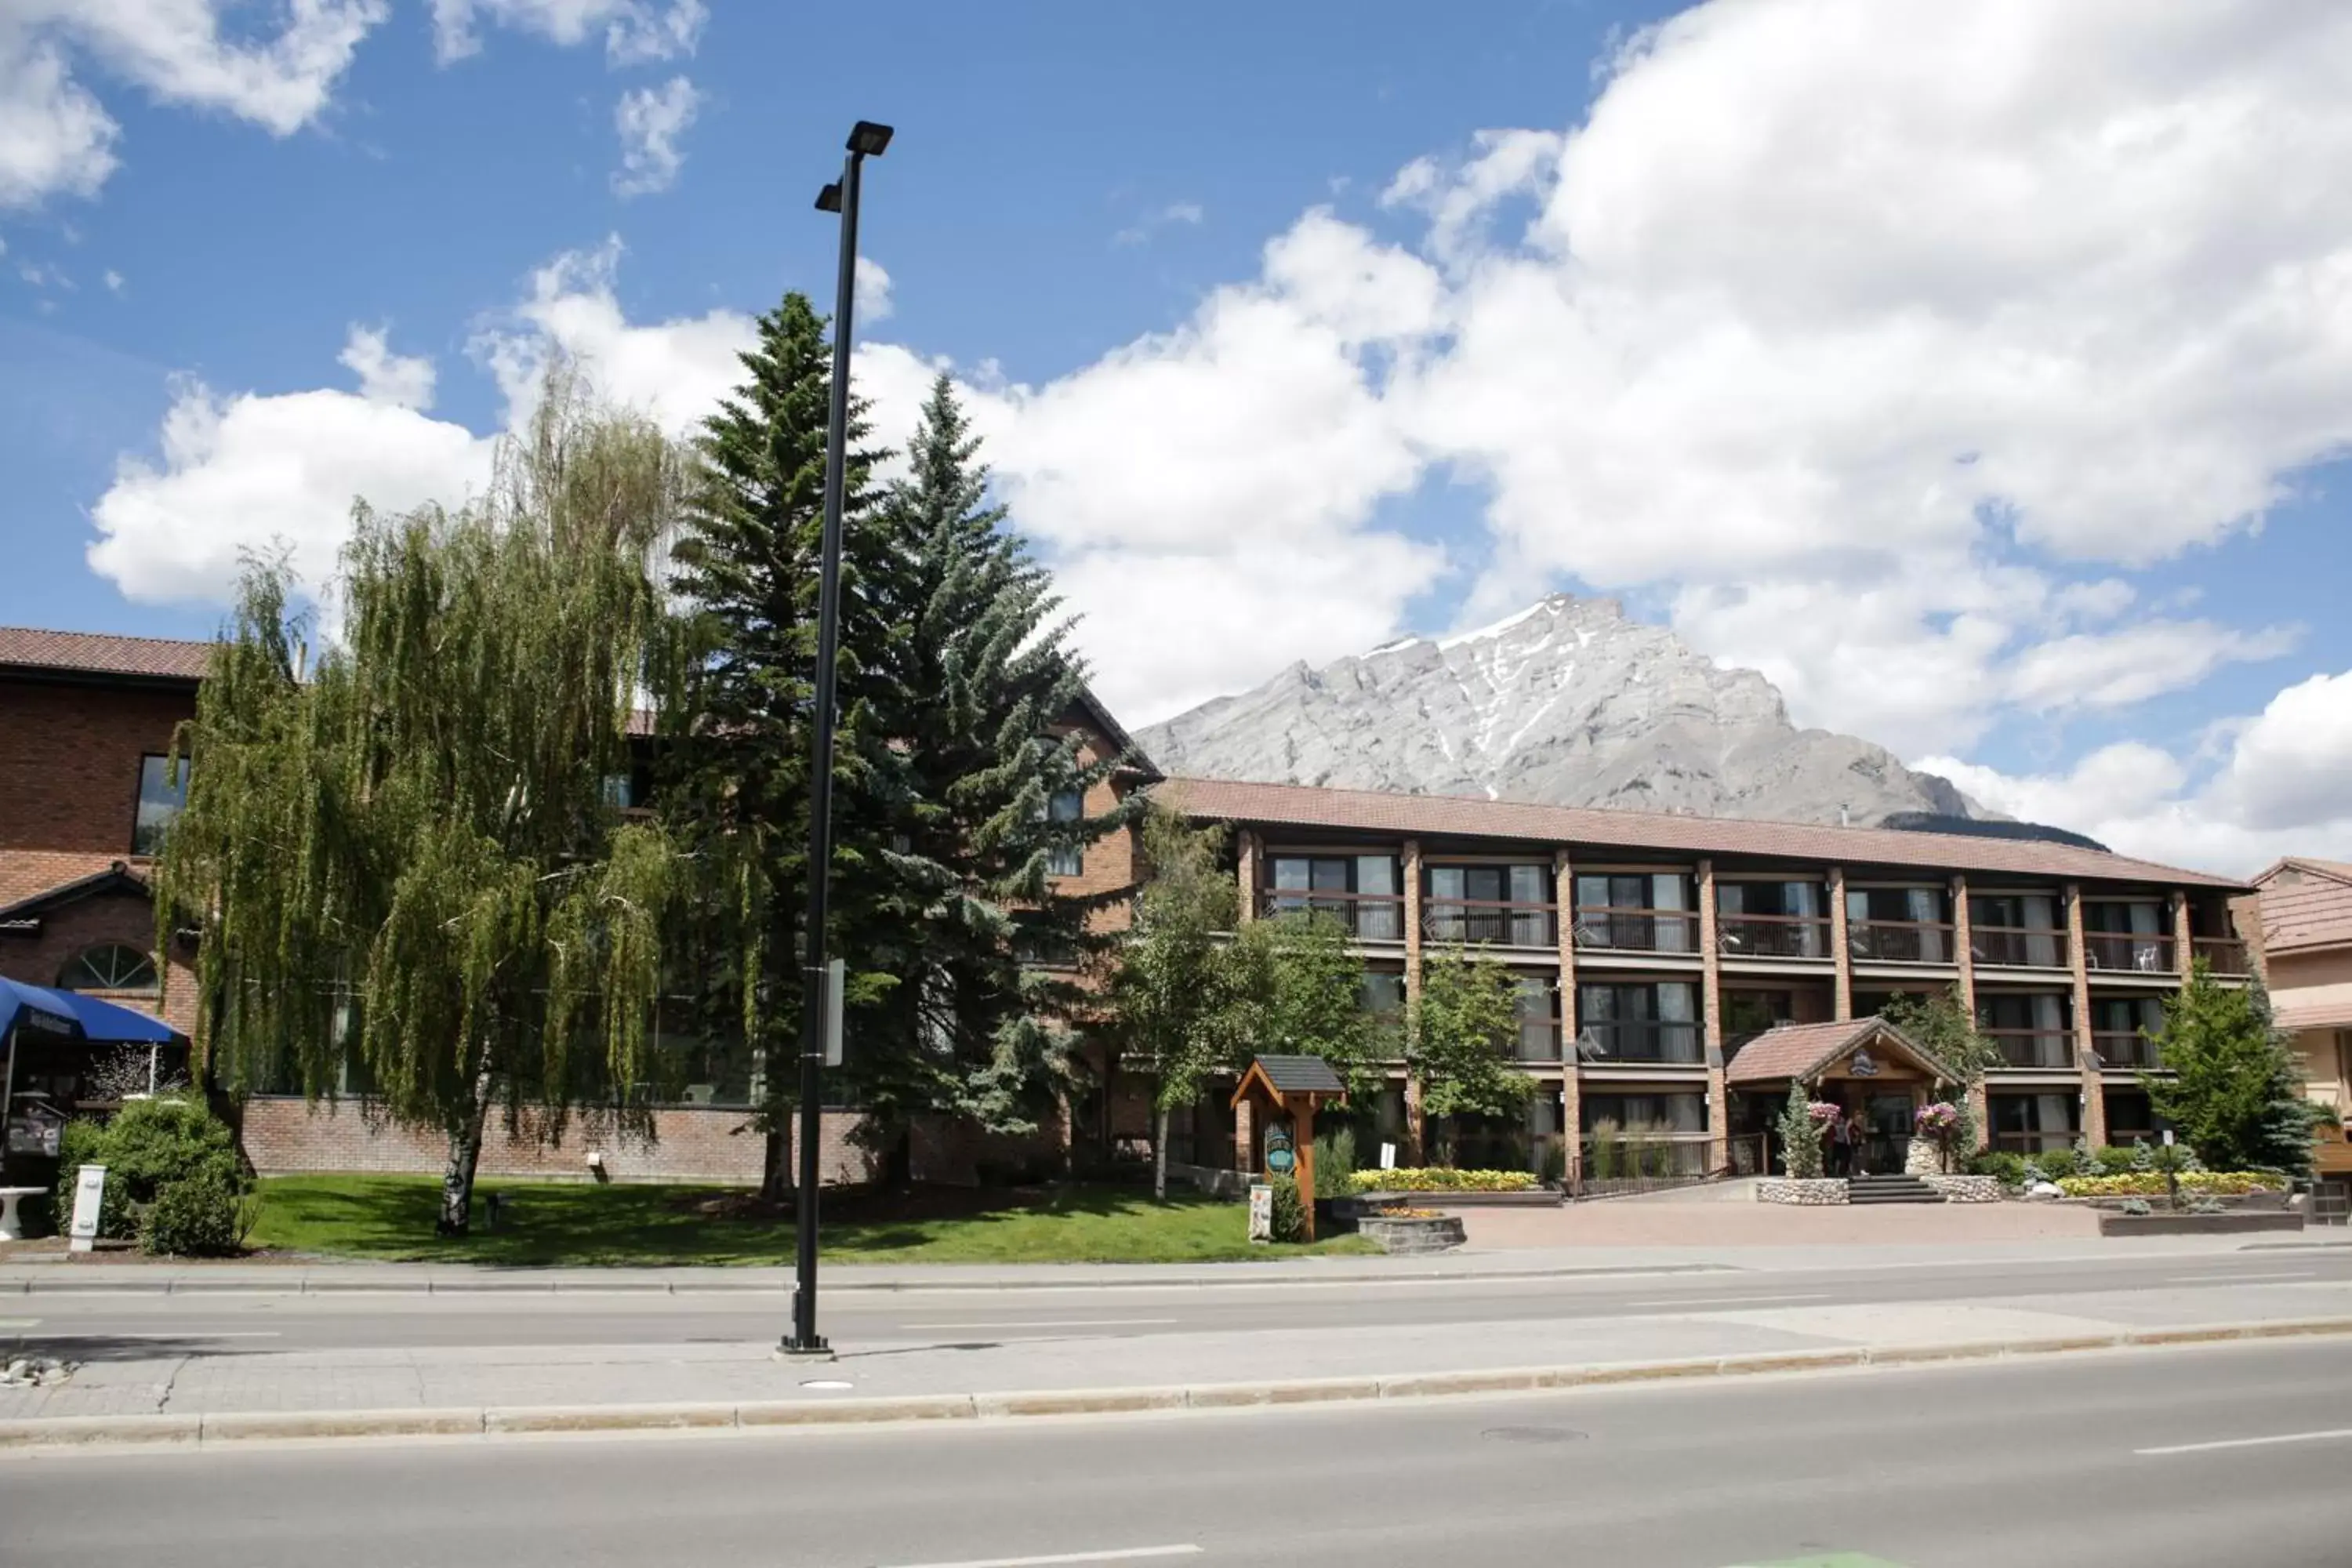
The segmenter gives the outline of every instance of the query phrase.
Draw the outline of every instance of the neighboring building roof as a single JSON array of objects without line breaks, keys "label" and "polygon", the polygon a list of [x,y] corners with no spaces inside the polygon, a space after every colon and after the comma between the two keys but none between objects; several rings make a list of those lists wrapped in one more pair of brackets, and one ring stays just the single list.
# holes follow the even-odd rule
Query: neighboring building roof
[{"label": "neighboring building roof", "polygon": [[2292,856],[2279,861],[2253,879],[2260,891],[2264,949],[2271,954],[2352,943],[2352,864]]},{"label": "neighboring building roof", "polygon": [[48,888],[0,907],[0,927],[37,917],[50,910],[81,898],[108,893],[125,893],[143,897],[152,896],[147,880],[125,862],[117,859],[106,867]]},{"label": "neighboring building roof", "polygon": [[1875,1016],[1838,1022],[1782,1026],[1755,1037],[1741,1048],[1725,1069],[1727,1084],[1776,1080],[1810,1079],[1854,1049],[1874,1043],[1895,1047],[1929,1072],[1948,1081],[1953,1076],[1949,1069],[1893,1026]]},{"label": "neighboring building roof", "polygon": [[2309,1002],[2284,1002],[2274,1005],[2273,1023],[2277,1028],[2290,1032],[2317,1029],[2352,1027],[2352,996],[2341,996],[2332,999]]},{"label": "neighboring building roof", "polygon": [[1125,769],[1139,775],[1148,783],[1161,781],[1165,776],[1118,722],[1088,687],[1081,685],[1077,701],[1089,720],[1123,755]]},{"label": "neighboring building roof", "polygon": [[2248,885],[2233,879],[2056,843],[1893,830],[1634,812],[1438,795],[1406,795],[1187,778],[1166,779],[1153,793],[1192,817],[1376,832],[1496,838],[1863,865],[2190,886],[2241,891]]},{"label": "neighboring building roof", "polygon": [[213,646],[211,642],[16,627],[0,627],[0,668],[86,676],[116,676],[178,681],[199,681],[206,672]]}]

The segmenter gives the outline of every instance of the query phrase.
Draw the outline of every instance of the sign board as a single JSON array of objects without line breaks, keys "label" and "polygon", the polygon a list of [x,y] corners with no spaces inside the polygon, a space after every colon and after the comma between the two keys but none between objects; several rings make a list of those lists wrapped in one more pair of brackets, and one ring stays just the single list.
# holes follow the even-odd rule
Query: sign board
[{"label": "sign board", "polygon": [[825,1066],[839,1067],[844,1061],[844,1000],[845,964],[844,960],[836,958],[826,963],[823,977],[824,998],[823,1060]]},{"label": "sign board", "polygon": [[69,1250],[78,1253],[91,1253],[99,1232],[106,1172],[103,1165],[83,1164],[79,1169],[69,1230]]},{"label": "sign board", "polygon": [[1288,1175],[1294,1173],[1297,1162],[1292,1135],[1288,1129],[1278,1125],[1268,1128],[1265,1139],[1265,1161],[1267,1171],[1275,1175]]},{"label": "sign board", "polygon": [[1880,1071],[1879,1065],[1866,1048],[1857,1048],[1849,1059],[1848,1069],[1852,1076],[1863,1078],[1876,1077]]},{"label": "sign board", "polygon": [[2174,1145],[2175,1140],[2174,1131],[2168,1128],[2162,1131],[2162,1142],[2164,1146],[2169,1147]]},{"label": "sign board", "polygon": [[1379,1167],[1382,1170],[1394,1170],[1397,1150],[1396,1144],[1391,1142],[1383,1142],[1380,1148]]},{"label": "sign board", "polygon": [[1248,1190],[1248,1239],[1253,1242],[1270,1242],[1273,1238],[1273,1188],[1265,1184],[1253,1184]]}]

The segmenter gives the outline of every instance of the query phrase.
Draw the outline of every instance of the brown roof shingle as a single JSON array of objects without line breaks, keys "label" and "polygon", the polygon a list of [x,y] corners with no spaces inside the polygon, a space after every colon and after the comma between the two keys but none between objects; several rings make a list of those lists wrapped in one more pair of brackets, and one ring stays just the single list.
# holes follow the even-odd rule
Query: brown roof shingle
[{"label": "brown roof shingle", "polygon": [[1888,1037],[1916,1060],[1939,1075],[1948,1070],[1882,1018],[1872,1016],[1836,1022],[1781,1026],[1756,1037],[1740,1048],[1726,1068],[1727,1084],[1806,1078],[1856,1042],[1877,1037]]},{"label": "brown roof shingle", "polygon": [[1194,818],[1402,834],[1458,836],[1709,855],[1739,855],[1842,864],[2147,883],[2244,890],[2245,882],[2059,843],[1921,832],[1634,812],[1453,796],[1397,794],[1173,777],[1153,789],[1153,795]]},{"label": "brown roof shingle", "polygon": [[2255,879],[2260,891],[2264,948],[2273,953],[2352,943],[2352,865],[2304,858],[2288,858],[2273,865]]},{"label": "brown roof shingle", "polygon": [[132,676],[150,679],[198,679],[204,678],[214,644],[207,642],[19,627],[0,627],[0,666],[71,673]]}]

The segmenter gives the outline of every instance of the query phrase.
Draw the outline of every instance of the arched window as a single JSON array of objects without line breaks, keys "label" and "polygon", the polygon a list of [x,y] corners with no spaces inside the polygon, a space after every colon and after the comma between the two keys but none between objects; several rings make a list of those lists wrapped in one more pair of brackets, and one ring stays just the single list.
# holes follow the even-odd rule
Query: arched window
[{"label": "arched window", "polygon": [[159,988],[156,967],[148,954],[125,943],[101,944],[84,951],[64,966],[58,982],[59,988],[77,991],[153,991]]}]

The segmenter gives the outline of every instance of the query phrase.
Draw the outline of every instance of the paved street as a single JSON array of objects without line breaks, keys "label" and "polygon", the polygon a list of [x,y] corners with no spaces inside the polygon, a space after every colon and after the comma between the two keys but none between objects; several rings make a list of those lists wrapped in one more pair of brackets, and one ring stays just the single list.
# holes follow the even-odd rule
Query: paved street
[{"label": "paved street", "polygon": [[[831,1292],[823,1299],[826,1331],[841,1344],[903,1345],[1296,1329],[1520,1322],[1763,1307],[1969,1300],[2019,1296],[2352,1281],[2352,1247],[2149,1253],[2091,1248],[2088,1256],[1918,1261],[1861,1267],[1733,1267],[1559,1278],[1492,1276],[1444,1281],[1253,1282],[1242,1272],[1222,1287]],[[0,1344],[74,1358],[76,1344],[167,1345],[184,1354],[278,1350],[540,1345],[654,1345],[773,1341],[789,1308],[782,1290],[669,1295],[644,1292],[535,1294],[72,1294],[47,1290],[0,1298]]]},{"label": "paved street", "polygon": [[1916,1568],[2128,1562],[2137,1568],[2334,1568],[2352,1557],[2352,1444],[2340,1392],[2352,1383],[2352,1344],[2315,1343],[2093,1354],[2058,1360],[1328,1409],[727,1436],[268,1447],[164,1453],[22,1453],[0,1458],[0,1504],[10,1568],[288,1568],[491,1564],[504,1568],[598,1568],[606,1564],[924,1565],[1048,1562],[1542,1564],[1591,1562],[1708,1568],[1847,1552]]}]

